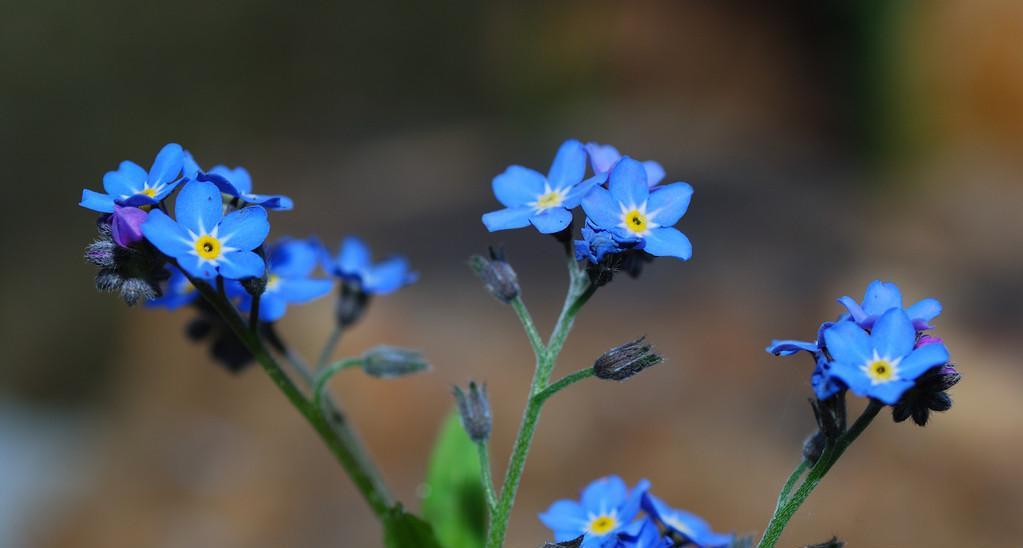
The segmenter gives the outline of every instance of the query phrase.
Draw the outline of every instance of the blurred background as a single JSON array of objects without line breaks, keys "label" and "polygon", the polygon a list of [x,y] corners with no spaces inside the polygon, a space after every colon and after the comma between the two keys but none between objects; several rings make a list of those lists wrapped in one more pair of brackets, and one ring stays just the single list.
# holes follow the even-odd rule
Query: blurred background
[{"label": "blurred background", "polygon": [[[817,325],[842,311],[834,298],[861,293],[875,277],[899,283],[908,302],[935,295],[946,307],[937,324],[965,378],[952,392],[956,405],[923,428],[881,417],[845,456],[793,520],[781,545],[799,546],[838,535],[857,547],[1003,547],[1018,544],[1023,531],[1019,341],[1023,322],[1023,156],[1023,4],[1009,0],[958,2],[454,2],[177,2],[170,4],[4,0],[0,26],[0,158],[5,168],[0,295],[0,546],[20,548],[379,546],[379,528],[329,453],[257,367],[232,376],[182,334],[193,313],[127,308],[114,295],[97,294],[81,249],[94,238],[93,214],[76,206],[82,187],[100,189],[103,174],[127,158],[147,166],[164,142],[182,142],[204,164],[245,165],[260,192],[290,194],[298,208],[272,217],[274,235],[363,236],[379,254],[405,253],[422,276],[419,283],[374,303],[366,319],[346,337],[339,357],[383,342],[422,349],[435,366],[427,376],[384,382],[349,373],[332,385],[399,496],[415,509],[432,439],[452,403],[449,386],[472,378],[489,382],[494,415],[494,474],[501,477],[531,376],[531,352],[512,312],[486,295],[464,264],[468,255],[504,243],[541,330],[548,331],[560,307],[565,278],[557,244],[531,230],[487,234],[478,216],[497,207],[489,180],[513,162],[544,171],[566,137],[610,143],[639,159],[655,159],[696,189],[691,209],[679,226],[695,244],[692,261],[658,260],[636,281],[624,277],[599,292],[579,319],[556,372],[573,372],[616,344],[645,333],[669,361],[624,384],[590,381],[556,396],[545,409],[512,520],[509,546],[537,547],[548,535],[535,515],[605,473],[651,480],[662,499],[706,517],[717,530],[760,533],[814,423],[808,406],[810,360],[773,358],[762,350],[771,338],[813,339]],[[279,329],[310,357],[331,329],[330,298],[290,311]]]}]

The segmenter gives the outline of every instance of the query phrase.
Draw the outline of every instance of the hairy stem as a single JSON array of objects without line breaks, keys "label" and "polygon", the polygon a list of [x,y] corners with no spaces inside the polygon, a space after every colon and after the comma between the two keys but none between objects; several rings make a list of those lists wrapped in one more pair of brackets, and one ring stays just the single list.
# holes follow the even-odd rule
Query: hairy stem
[{"label": "hairy stem", "polygon": [[497,507],[497,498],[491,473],[491,469],[488,446],[486,441],[481,441],[476,443],[478,451],[479,462],[481,471],[481,480],[485,493],[488,509],[488,514],[492,517],[496,511]]},{"label": "hairy stem", "polygon": [[342,335],[343,329],[340,323],[336,323],[332,331],[324,345],[320,353],[314,369],[314,371],[321,371],[328,363],[332,355],[340,341]]},{"label": "hairy stem", "polygon": [[323,392],[326,384],[334,375],[343,370],[348,368],[360,366],[362,363],[362,358],[351,358],[338,361],[325,368],[320,370],[313,385],[313,402],[318,408],[322,406]]}]

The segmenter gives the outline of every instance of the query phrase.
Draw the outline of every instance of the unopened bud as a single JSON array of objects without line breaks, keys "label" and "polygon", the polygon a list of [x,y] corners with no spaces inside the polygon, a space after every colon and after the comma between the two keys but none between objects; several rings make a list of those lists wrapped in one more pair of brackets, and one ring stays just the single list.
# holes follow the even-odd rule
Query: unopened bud
[{"label": "unopened bud", "polygon": [[610,349],[597,359],[593,366],[594,373],[598,378],[610,380],[622,381],[638,373],[644,369],[662,362],[663,358],[652,351],[650,344],[646,343],[645,336],[638,339]]},{"label": "unopened bud", "polygon": [[803,444],[802,451],[803,458],[812,465],[817,462],[824,450],[827,440],[822,432],[818,431],[807,437]]},{"label": "unopened bud", "polygon": [[841,540],[834,536],[832,538],[822,543],[808,545],[804,548],[842,548],[845,546],[845,542],[841,541]]},{"label": "unopened bud", "polygon": [[543,548],[578,548],[582,546],[582,542],[584,538],[584,534],[580,536],[571,540],[553,543],[545,543]]},{"label": "unopened bud", "polygon": [[140,208],[134,207],[125,207],[115,206],[115,210],[111,216],[111,226],[112,238],[117,245],[124,247],[128,247],[145,240],[141,227],[148,217],[148,213]]},{"label": "unopened bud", "polygon": [[370,295],[364,291],[358,281],[348,280],[344,280],[340,285],[340,292],[335,309],[336,320],[341,327],[348,327],[356,323],[362,316],[370,300]]},{"label": "unopened bud", "polygon": [[835,440],[846,431],[846,415],[845,392],[843,391],[829,398],[823,400],[817,399],[813,399],[809,400],[814,413],[815,419],[818,426],[818,430],[824,435],[827,440]]},{"label": "unopened bud", "polygon": [[482,442],[488,440],[492,426],[492,419],[485,384],[481,386],[470,380],[467,392],[463,392],[459,386],[454,386],[454,394],[463,427],[473,442]]},{"label": "unopened bud", "polygon": [[367,351],[363,356],[363,370],[371,376],[384,379],[408,375],[428,369],[429,365],[418,352],[402,348],[387,346],[379,346]]},{"label": "unopened bud", "polygon": [[489,293],[502,302],[507,303],[516,298],[520,292],[516,274],[510,264],[506,261],[502,250],[491,247],[489,251],[489,258],[478,255],[472,256],[469,261],[469,266],[482,282]]}]

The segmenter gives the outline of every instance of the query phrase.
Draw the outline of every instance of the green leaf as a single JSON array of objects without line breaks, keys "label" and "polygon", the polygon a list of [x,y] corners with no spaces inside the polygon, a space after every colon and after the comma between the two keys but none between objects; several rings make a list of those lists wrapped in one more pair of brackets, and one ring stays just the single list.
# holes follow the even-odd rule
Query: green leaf
[{"label": "green leaf", "polygon": [[384,519],[384,545],[388,548],[441,548],[430,525],[416,516],[405,512],[400,504],[390,510]]},{"label": "green leaf", "polygon": [[487,511],[485,495],[481,482],[479,457],[476,445],[471,441],[461,425],[457,412],[453,412],[445,419],[431,455],[426,484],[426,492],[422,506],[424,518],[431,523],[438,539],[445,548],[479,548],[485,544]]}]

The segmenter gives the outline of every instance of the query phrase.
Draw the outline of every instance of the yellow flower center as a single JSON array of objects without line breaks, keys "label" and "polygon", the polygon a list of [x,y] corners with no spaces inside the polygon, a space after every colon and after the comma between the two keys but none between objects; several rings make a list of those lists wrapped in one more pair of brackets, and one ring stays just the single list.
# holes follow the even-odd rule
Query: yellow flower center
[{"label": "yellow flower center", "polygon": [[879,384],[888,382],[894,380],[896,368],[894,364],[885,359],[874,359],[867,364],[864,368],[867,375],[871,380],[872,384]]},{"label": "yellow flower center", "polygon": [[155,198],[157,192],[155,188],[147,187],[146,187],[139,193],[146,196],[150,198]]},{"label": "yellow flower center", "polygon": [[587,532],[595,535],[602,536],[607,534],[617,528],[618,524],[618,520],[614,516],[608,515],[601,515],[592,519],[588,525]]},{"label": "yellow flower center", "polygon": [[624,216],[624,224],[626,229],[636,234],[643,234],[647,232],[648,228],[648,219],[647,215],[637,209],[633,209],[633,210],[626,212]]},{"label": "yellow flower center", "polygon": [[220,256],[221,250],[221,242],[216,238],[209,235],[205,235],[198,238],[195,242],[195,249],[199,257],[206,260],[213,260]]},{"label": "yellow flower center", "polygon": [[280,282],[280,276],[272,274],[268,278],[266,288],[267,291],[271,291],[276,289]]},{"label": "yellow flower center", "polygon": [[560,206],[565,198],[564,193],[559,190],[552,190],[539,196],[535,202],[534,207],[539,210],[543,210]]}]

